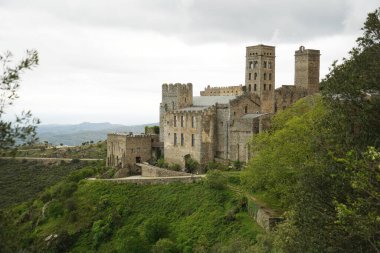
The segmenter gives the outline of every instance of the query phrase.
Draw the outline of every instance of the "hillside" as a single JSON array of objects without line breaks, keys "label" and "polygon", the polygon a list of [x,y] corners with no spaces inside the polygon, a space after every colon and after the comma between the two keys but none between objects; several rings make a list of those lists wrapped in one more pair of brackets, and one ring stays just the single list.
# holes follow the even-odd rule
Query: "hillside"
[{"label": "hillside", "polygon": [[83,122],[85,123],[70,125],[58,125],[54,124],[48,125],[42,125],[38,126],[37,131],[38,136],[41,142],[46,141],[54,145],[58,145],[62,144],[72,146],[80,145],[84,142],[87,142],[91,141],[96,142],[105,140],[107,138],[107,134],[113,132],[132,132],[136,134],[144,132],[144,127],[147,126],[159,125],[155,123],[140,125],[127,126],[118,124],[104,123],[95,123]]},{"label": "hillside", "polygon": [[0,246],[6,252],[14,252],[24,249],[28,251],[45,252],[161,252],[236,252],[236,248],[245,252],[252,248],[255,243],[257,234],[264,233],[249,216],[245,210],[244,201],[225,188],[216,188],[205,182],[190,184],[148,185],[116,184],[112,182],[77,181],[84,176],[79,172],[51,188],[34,200],[3,212],[0,231],[8,233],[0,233]]}]

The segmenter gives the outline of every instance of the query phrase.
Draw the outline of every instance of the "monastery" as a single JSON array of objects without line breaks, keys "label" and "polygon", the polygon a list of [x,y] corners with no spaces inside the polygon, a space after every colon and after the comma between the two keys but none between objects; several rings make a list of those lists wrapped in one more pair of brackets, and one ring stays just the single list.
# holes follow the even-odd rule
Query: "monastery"
[{"label": "monastery", "polygon": [[166,162],[179,165],[184,168],[186,159],[191,158],[197,161],[203,168],[211,161],[225,162],[230,161],[237,161],[246,162],[251,157],[247,143],[251,136],[269,128],[269,117],[279,111],[284,109],[301,98],[319,92],[320,51],[301,47],[295,51],[295,85],[285,85],[275,90],[276,61],[275,46],[261,45],[246,47],[245,81],[244,85],[225,87],[207,87],[197,96],[193,96],[193,87],[191,83],[185,84],[162,84],[162,100],[160,104],[160,135],[148,132],[142,135],[108,133],[107,144],[107,166],[125,168],[133,172],[133,168],[136,163],[150,161],[163,154]]}]

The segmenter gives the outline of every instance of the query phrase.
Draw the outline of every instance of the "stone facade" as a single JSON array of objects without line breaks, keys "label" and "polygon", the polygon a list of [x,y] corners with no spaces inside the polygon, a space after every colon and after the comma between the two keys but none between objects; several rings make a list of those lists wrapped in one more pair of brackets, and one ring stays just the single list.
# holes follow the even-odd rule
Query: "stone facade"
[{"label": "stone facade", "polygon": [[159,135],[137,135],[117,133],[112,133],[107,135],[107,155],[106,166],[119,168],[123,169],[127,169],[128,173],[133,172],[135,164],[148,161],[155,157],[156,151],[154,144],[158,142]]},{"label": "stone facade", "polygon": [[[191,157],[205,167],[209,161],[225,161],[238,160],[244,162],[251,158],[247,142],[251,136],[260,132],[270,127],[270,116],[274,113],[284,109],[303,97],[318,92],[319,88],[319,50],[305,49],[302,45],[295,53],[295,85],[285,85],[275,90],[275,46],[261,45],[246,47],[245,86],[213,87],[207,86],[200,96],[193,96],[193,88],[191,83],[183,84],[162,84],[162,100],[160,104],[160,130],[159,141],[148,136],[135,138],[121,135],[109,135],[107,147],[107,165],[112,166],[128,166],[137,162],[138,158],[143,162],[148,160],[153,156],[150,150],[158,146],[163,146],[165,159],[168,163],[175,163],[185,167],[185,157]],[[140,147],[139,154],[130,150],[135,150]],[[160,144],[156,145],[151,144],[148,140]]]},{"label": "stone facade", "polygon": [[234,86],[222,87],[210,87],[210,85],[209,85],[203,90],[205,91],[201,91],[200,94],[202,96],[236,96],[243,95],[245,91],[243,85]]}]

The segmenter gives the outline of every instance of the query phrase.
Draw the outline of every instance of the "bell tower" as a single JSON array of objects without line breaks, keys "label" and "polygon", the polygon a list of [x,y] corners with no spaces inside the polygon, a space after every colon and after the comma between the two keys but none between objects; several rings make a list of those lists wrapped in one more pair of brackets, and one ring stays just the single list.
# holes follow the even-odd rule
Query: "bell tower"
[{"label": "bell tower", "polygon": [[251,46],[246,48],[246,59],[245,80],[246,92],[251,93],[257,94],[260,98],[261,104],[261,112],[271,113],[274,112],[274,101],[275,79],[275,46],[261,45]]}]

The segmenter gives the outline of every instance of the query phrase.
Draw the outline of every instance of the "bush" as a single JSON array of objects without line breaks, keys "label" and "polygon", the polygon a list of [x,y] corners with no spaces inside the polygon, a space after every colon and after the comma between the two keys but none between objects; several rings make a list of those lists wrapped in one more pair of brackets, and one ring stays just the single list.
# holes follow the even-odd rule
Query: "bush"
[{"label": "bush", "polygon": [[68,177],[68,181],[75,182],[79,182],[81,180],[91,176],[94,174],[94,170],[91,168],[86,168],[76,171],[70,173]]},{"label": "bush", "polygon": [[121,248],[117,251],[119,252],[144,253],[149,252],[149,247],[145,241],[141,238],[138,236],[128,236],[123,242]]},{"label": "bush", "polygon": [[159,240],[158,240],[154,246],[153,245],[152,252],[155,253],[173,253],[177,252],[177,249],[175,243],[173,243],[170,239],[166,238],[164,238]]},{"label": "bush", "polygon": [[163,217],[159,216],[149,219],[145,224],[144,229],[144,233],[146,238],[149,243],[156,243],[159,239],[167,237],[169,234],[169,230],[168,221]]},{"label": "bush", "polygon": [[62,216],[64,212],[64,209],[61,203],[57,200],[53,200],[48,204],[47,213],[49,217],[56,218]]},{"label": "bush", "polygon": [[180,171],[181,170],[181,166],[178,164],[173,163],[175,164],[170,164],[168,169],[175,171]]},{"label": "bush", "polygon": [[214,170],[212,171],[208,171],[207,174],[206,179],[206,183],[210,188],[215,189],[223,189],[226,187],[227,179],[220,171]]},{"label": "bush", "polygon": [[60,196],[64,198],[69,198],[77,189],[77,184],[73,182],[69,182],[67,183],[63,183],[60,188]]},{"label": "bush", "polygon": [[216,170],[227,171],[228,169],[228,165],[221,163],[212,161],[208,163],[206,167],[208,172],[208,170]]},{"label": "bush", "polygon": [[94,222],[91,230],[93,241],[92,240],[94,248],[97,248],[100,244],[106,240],[106,239],[111,233],[112,232],[110,224],[106,221],[102,220],[98,220]]},{"label": "bush", "polygon": [[200,165],[197,161],[190,157],[185,157],[185,168],[186,172],[190,173],[194,173],[195,171],[199,170],[200,166]]},{"label": "bush", "polygon": [[157,160],[157,166],[161,168],[168,168],[168,163],[163,159],[165,158],[161,158]]},{"label": "bush", "polygon": [[242,167],[243,163],[239,160],[236,160],[232,162],[232,168],[236,170],[240,170]]}]

